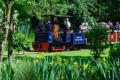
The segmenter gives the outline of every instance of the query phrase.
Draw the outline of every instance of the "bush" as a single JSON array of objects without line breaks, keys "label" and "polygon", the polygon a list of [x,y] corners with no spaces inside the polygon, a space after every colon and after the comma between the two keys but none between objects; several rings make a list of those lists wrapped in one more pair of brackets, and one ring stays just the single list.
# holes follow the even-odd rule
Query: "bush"
[{"label": "bush", "polygon": [[110,58],[120,58],[120,42],[116,44],[114,44],[114,45],[110,47]]},{"label": "bush", "polygon": [[26,51],[30,50],[31,46],[31,42],[32,43],[29,39],[25,34],[17,33],[18,34],[14,34],[13,37],[13,48],[17,50],[18,52],[22,50],[28,50]]},{"label": "bush", "polygon": [[89,49],[93,52],[92,54],[96,60],[97,59],[98,59],[103,52],[105,48],[107,48],[108,45],[107,44],[108,31],[109,30],[101,25],[92,25],[92,29],[89,30],[86,34],[86,35],[88,39],[89,45]]}]

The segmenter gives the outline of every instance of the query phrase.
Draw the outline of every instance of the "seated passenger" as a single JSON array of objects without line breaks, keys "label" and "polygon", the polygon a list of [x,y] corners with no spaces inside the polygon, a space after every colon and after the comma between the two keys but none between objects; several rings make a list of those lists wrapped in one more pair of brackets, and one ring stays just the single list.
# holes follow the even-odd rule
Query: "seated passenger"
[{"label": "seated passenger", "polygon": [[120,30],[120,26],[119,22],[116,22],[116,28],[119,32]]},{"label": "seated passenger", "polygon": [[82,23],[79,27],[81,32],[85,31],[84,30],[85,23]]},{"label": "seated passenger", "polygon": [[110,25],[110,31],[111,29],[113,33],[115,29],[115,28],[111,22]]},{"label": "seated passenger", "polygon": [[47,31],[51,31],[52,27],[51,22],[49,20],[46,26],[47,30]]},{"label": "seated passenger", "polygon": [[86,32],[88,28],[88,23],[84,24],[86,23],[82,23],[82,25],[80,27],[82,32]]},{"label": "seated passenger", "polygon": [[40,32],[43,31],[44,31],[45,25],[43,22],[40,27]]}]

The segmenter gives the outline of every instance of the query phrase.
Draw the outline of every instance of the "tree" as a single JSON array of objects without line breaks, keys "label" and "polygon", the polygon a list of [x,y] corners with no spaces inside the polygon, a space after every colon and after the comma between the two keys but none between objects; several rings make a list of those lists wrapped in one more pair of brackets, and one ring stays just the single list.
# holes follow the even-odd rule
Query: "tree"
[{"label": "tree", "polygon": [[[12,34],[13,20],[13,15],[15,10],[16,10],[19,12],[19,16],[23,15],[23,13],[25,17],[26,16],[26,17],[22,19],[26,20],[27,18],[27,20],[31,17],[28,17],[28,14],[25,14],[23,11],[23,10],[24,8],[25,9],[24,12],[25,11],[32,14],[31,10],[34,8],[31,9],[31,7],[29,7],[31,3],[35,2],[31,0],[21,0],[23,1],[19,0],[2,0],[1,2],[0,0],[0,4],[2,7],[0,9],[1,9],[3,13],[2,17],[3,16],[2,24],[3,22],[2,27],[3,25],[3,32],[2,39],[0,43],[0,61],[1,63],[4,52],[4,50],[6,43],[8,37],[8,60],[10,60],[12,55]],[[20,7],[21,5],[22,7],[23,9],[22,9],[20,9],[18,11],[18,6]],[[34,5],[35,4],[31,5],[33,8]]]},{"label": "tree", "polygon": [[94,1],[88,0],[72,0],[74,1],[70,1],[70,5],[69,9],[68,14],[72,15],[73,17],[72,21],[74,25],[72,26],[78,26],[83,22],[95,22],[96,21],[93,15],[91,14],[93,13],[97,10],[96,9],[94,5]]},{"label": "tree", "polygon": [[93,55],[95,60],[97,60],[100,56],[100,55],[104,53],[104,51],[103,53],[104,49],[106,49],[108,45],[107,44],[108,33],[108,29],[100,25],[91,25],[93,26],[92,29],[89,30],[86,34],[87,37],[89,42],[88,45],[89,45],[89,49],[92,51],[92,55]]},{"label": "tree", "polygon": [[3,25],[3,31],[2,40],[0,42],[0,62],[2,62],[2,58],[4,53],[4,50],[6,43],[8,35],[8,31],[10,24],[11,26],[10,22],[11,14],[11,10],[13,3],[12,4],[11,0],[5,0],[0,2],[3,7],[2,6],[3,15],[3,19],[2,24],[3,22],[2,27]]}]

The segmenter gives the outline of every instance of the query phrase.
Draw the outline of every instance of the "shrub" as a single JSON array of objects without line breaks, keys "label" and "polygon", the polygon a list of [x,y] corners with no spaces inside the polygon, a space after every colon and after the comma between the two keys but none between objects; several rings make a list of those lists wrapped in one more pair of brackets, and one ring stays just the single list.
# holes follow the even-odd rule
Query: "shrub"
[{"label": "shrub", "polygon": [[103,52],[106,47],[107,49],[107,41],[108,33],[108,29],[104,27],[101,25],[92,25],[92,29],[89,30],[86,34],[87,37],[89,42],[89,47],[87,48],[91,49],[92,53],[93,51],[92,55],[93,55],[95,59],[98,59]]},{"label": "shrub", "polygon": [[14,34],[13,37],[13,48],[17,50],[18,52],[22,50],[30,50],[31,46],[31,42],[27,36],[25,34],[17,33],[18,34]]},{"label": "shrub", "polygon": [[110,47],[110,58],[120,58],[120,42],[116,44],[114,44],[114,45]]}]

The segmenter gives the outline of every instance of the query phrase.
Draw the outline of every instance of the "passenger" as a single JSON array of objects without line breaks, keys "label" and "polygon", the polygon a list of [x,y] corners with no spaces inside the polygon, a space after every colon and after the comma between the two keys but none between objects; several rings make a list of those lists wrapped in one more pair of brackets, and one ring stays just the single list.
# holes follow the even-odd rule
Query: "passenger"
[{"label": "passenger", "polygon": [[69,22],[69,18],[66,18],[66,20],[64,24],[65,24],[67,30],[70,31],[71,25],[70,20]]},{"label": "passenger", "polygon": [[85,31],[84,30],[85,23],[82,23],[79,27],[81,32]]},{"label": "passenger", "polygon": [[119,32],[120,30],[120,23],[118,22],[116,22],[116,28]]},{"label": "passenger", "polygon": [[45,25],[43,21],[40,28],[40,32],[44,31]]},{"label": "passenger", "polygon": [[113,33],[114,32],[115,28],[113,25],[113,23],[109,23],[110,27],[110,31],[111,29]]},{"label": "passenger", "polygon": [[85,23],[85,24],[87,28],[87,29],[91,29],[91,25],[90,27],[88,23]]},{"label": "passenger", "polygon": [[102,24],[104,27],[109,29],[110,28],[108,24],[104,22],[102,22]]},{"label": "passenger", "polygon": [[47,31],[51,31],[52,27],[51,22],[49,20],[46,26],[47,27]]},{"label": "passenger", "polygon": [[83,28],[83,32],[86,32],[88,27],[88,23],[85,23],[84,27]]},{"label": "passenger", "polygon": [[85,23],[84,30],[84,32],[87,32],[88,27],[88,23]]}]

